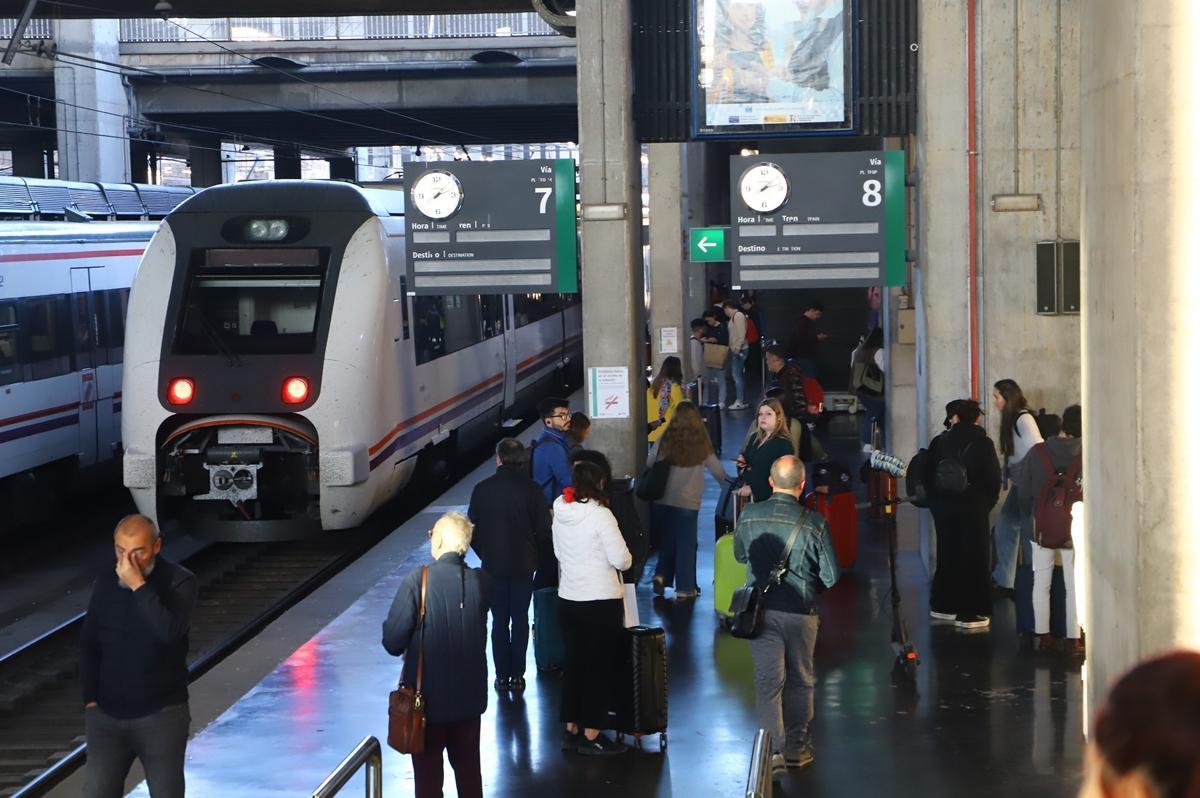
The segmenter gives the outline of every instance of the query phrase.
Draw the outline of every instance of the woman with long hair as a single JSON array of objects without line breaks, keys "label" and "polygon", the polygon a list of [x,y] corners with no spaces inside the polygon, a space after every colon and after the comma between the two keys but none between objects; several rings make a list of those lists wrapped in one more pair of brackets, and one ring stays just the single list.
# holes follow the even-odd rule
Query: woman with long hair
[{"label": "woman with long hair", "polygon": [[696,575],[696,562],[698,542],[698,517],[704,486],[704,473],[706,469],[720,485],[728,476],[714,452],[704,423],[697,406],[685,400],[677,406],[672,421],[650,452],[649,463],[653,464],[661,460],[670,464],[665,493],[651,507],[652,524],[662,537],[653,583],[654,593],[662,595],[669,584],[674,586],[676,600],[694,599],[699,593]]},{"label": "woman with long hair", "polygon": [[1023,496],[1018,489],[1026,455],[1035,446],[1043,441],[1034,416],[1019,385],[1013,379],[1001,379],[994,384],[992,398],[995,408],[1001,413],[999,441],[1003,460],[1005,481],[1009,483],[1010,489],[995,523],[994,541],[996,552],[996,564],[991,576],[995,585],[1011,597],[1015,584],[1019,547],[1027,546],[1027,562],[1031,557],[1028,547],[1032,537],[1032,496]]},{"label": "woman with long hair", "polygon": [[755,502],[768,500],[773,492],[768,480],[771,466],[781,456],[794,454],[795,446],[789,431],[789,421],[778,399],[768,398],[759,403],[757,411],[758,431],[748,443],[736,461],[744,483],[738,492],[743,498],[752,497]]},{"label": "woman with long hair", "polygon": [[624,745],[600,734],[606,726],[614,689],[615,653],[619,648],[624,616],[623,601],[624,591],[620,572],[631,567],[632,559],[610,507],[602,468],[591,462],[579,462],[572,468],[572,485],[565,488],[553,507],[553,547],[560,566],[559,593],[559,616],[566,656],[561,692],[560,720],[565,724],[563,748],[587,755],[614,754],[626,750]]},{"label": "woman with long hair", "polygon": [[681,360],[675,356],[668,356],[663,362],[657,375],[647,389],[647,404],[648,440],[652,443],[660,439],[674,415],[678,406],[684,400],[683,387],[683,376]]},{"label": "woman with long hair", "polygon": [[1079,794],[1080,798],[1114,798],[1118,796],[1138,796],[1142,798],[1198,798],[1200,794],[1200,652],[1176,651],[1139,664],[1117,682],[1097,715],[1087,759],[1085,782]]}]

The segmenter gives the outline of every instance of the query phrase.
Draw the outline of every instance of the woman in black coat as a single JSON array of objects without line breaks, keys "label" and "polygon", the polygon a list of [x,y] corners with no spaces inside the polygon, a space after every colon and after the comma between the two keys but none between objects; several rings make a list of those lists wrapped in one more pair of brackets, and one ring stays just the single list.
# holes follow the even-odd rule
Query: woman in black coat
[{"label": "woman in black coat", "polygon": [[[978,403],[971,400],[958,400],[947,405],[947,430],[930,443],[925,482],[929,487],[931,508],[936,526],[937,564],[930,595],[931,618],[953,622],[964,630],[986,628],[990,625],[991,605],[990,568],[990,512],[997,502],[1001,486],[1001,471],[994,444],[981,425],[982,413]],[[966,477],[966,488],[962,493],[945,490],[951,480],[960,464]],[[939,470],[944,476],[939,486]]]},{"label": "woman in black coat", "polygon": [[402,682],[417,685],[418,649],[423,643],[422,691],[425,701],[426,723],[424,753],[412,755],[416,798],[442,795],[443,751],[447,750],[455,773],[458,795],[464,798],[483,798],[480,761],[480,719],[487,706],[487,576],[480,570],[467,567],[463,559],[471,541],[472,527],[466,516],[453,511],[442,516],[430,531],[432,555],[436,561],[427,568],[424,629],[420,621],[421,589],[421,568],[407,575],[402,582],[383,625],[383,647],[394,656],[405,655]]}]

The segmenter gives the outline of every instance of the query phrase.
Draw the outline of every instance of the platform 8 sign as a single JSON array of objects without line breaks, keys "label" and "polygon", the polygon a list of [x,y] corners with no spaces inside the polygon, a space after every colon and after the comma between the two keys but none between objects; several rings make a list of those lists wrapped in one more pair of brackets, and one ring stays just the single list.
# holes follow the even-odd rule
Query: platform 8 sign
[{"label": "platform 8 sign", "polygon": [[484,162],[407,162],[405,168],[407,187],[406,217],[408,286],[411,294],[426,295],[493,293],[573,293],[578,291],[575,167],[571,159]]},{"label": "platform 8 sign", "polygon": [[902,285],[905,280],[905,212],[904,157],[901,151],[858,152],[735,156],[731,158],[731,238],[729,246],[734,289],[840,287]]}]

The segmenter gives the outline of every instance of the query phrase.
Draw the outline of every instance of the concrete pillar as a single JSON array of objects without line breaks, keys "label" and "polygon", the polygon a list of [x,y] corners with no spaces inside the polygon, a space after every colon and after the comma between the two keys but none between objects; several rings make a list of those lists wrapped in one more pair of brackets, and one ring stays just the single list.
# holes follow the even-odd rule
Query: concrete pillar
[{"label": "concrete pillar", "polygon": [[301,170],[301,154],[298,148],[290,145],[276,145],[274,149],[274,179],[300,179],[302,175]]},{"label": "concrete pillar", "polygon": [[1200,580],[1194,575],[1200,558],[1200,530],[1196,518],[1194,406],[1200,391],[1200,375],[1193,366],[1200,296],[1195,287],[1196,264],[1200,259],[1200,206],[1190,168],[1200,130],[1200,55],[1195,46],[1200,17],[1192,0],[1092,0],[1081,19],[1082,91],[1083,390],[1088,606],[1085,611],[1089,673],[1088,694],[1093,711],[1113,679],[1137,661],[1172,647],[1200,648]]},{"label": "concrete pillar", "polygon": [[617,474],[639,475],[646,451],[644,352],[645,328],[643,263],[641,254],[640,161],[632,124],[631,0],[589,0],[578,7],[577,61],[578,65],[580,191],[582,202],[582,250],[584,353],[585,368],[627,367],[631,415],[625,419],[593,419],[594,447],[607,453]]},{"label": "concrete pillar", "polygon": [[[119,182],[129,182],[130,162],[125,122],[128,111],[127,95],[120,76],[56,60],[54,74],[58,136],[58,177],[65,180]],[[119,61],[119,21],[111,19],[61,20],[57,23],[57,45],[61,50],[111,62]]]},{"label": "concrete pillar", "polygon": [[349,155],[345,157],[336,157],[327,159],[329,166],[331,180],[342,180],[355,181],[358,179],[357,172],[357,165],[355,159]]},{"label": "concrete pillar", "polygon": [[12,149],[12,174],[19,177],[46,178],[46,152],[44,147],[39,144],[25,144],[16,146]]},{"label": "concrete pillar", "polygon": [[207,136],[196,139],[192,139],[189,143],[189,161],[191,169],[191,185],[196,188],[217,185],[223,182],[223,169],[221,143],[219,136]]},{"label": "concrete pillar", "polygon": [[[684,221],[686,202],[685,144],[649,144],[649,214],[651,222],[649,233],[651,293],[650,320],[652,367],[656,374],[665,358],[672,355],[680,357],[689,372],[687,339],[688,335],[686,305],[686,271],[690,265],[687,261]],[[671,351],[663,351],[663,328],[674,328],[675,344]]]}]

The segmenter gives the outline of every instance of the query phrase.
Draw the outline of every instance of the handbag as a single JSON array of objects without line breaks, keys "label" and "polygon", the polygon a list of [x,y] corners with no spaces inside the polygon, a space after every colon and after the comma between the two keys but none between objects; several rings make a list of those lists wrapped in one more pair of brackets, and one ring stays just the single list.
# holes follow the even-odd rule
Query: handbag
[{"label": "handbag", "polygon": [[713,343],[704,343],[704,360],[707,367],[720,369],[725,367],[728,361],[730,352],[730,348],[725,345]]},{"label": "handbag", "polygon": [[423,752],[426,722],[424,701],[422,693],[424,624],[426,607],[427,566],[421,566],[421,594],[419,616],[420,643],[418,649],[418,663],[415,689],[403,683],[403,674],[397,689],[390,693],[388,713],[389,719],[387,743],[390,747],[402,754],[418,754]]},{"label": "handbag", "polygon": [[744,639],[755,639],[761,634],[766,595],[772,586],[779,584],[787,570],[789,557],[801,530],[798,524],[792,531],[784,548],[782,556],[771,572],[766,586],[761,588],[757,582],[738,588],[733,594],[730,605],[732,616],[730,631],[732,636]]},{"label": "handbag", "polygon": [[642,477],[638,480],[636,494],[639,499],[650,502],[659,501],[665,494],[670,471],[670,462],[660,459],[651,464],[643,473]]}]

